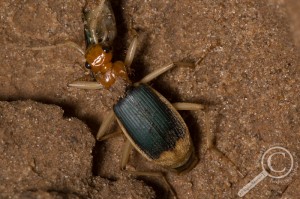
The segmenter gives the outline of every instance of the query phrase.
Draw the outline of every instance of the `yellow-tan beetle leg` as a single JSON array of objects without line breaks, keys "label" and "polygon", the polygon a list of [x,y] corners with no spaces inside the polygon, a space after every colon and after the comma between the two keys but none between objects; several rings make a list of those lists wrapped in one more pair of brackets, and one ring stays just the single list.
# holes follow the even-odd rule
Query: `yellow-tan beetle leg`
[{"label": "yellow-tan beetle leg", "polygon": [[172,63],[170,63],[154,71],[147,75],[138,82],[134,83],[135,86],[137,86],[142,83],[147,83],[151,81],[162,74],[170,70],[176,66],[185,67],[194,67],[195,65],[196,64],[192,63],[176,62]]},{"label": "yellow-tan beetle leg", "polygon": [[[206,127],[205,131],[207,135],[206,138],[207,150],[211,151],[217,155],[218,157],[219,158],[225,162],[226,162],[236,170],[241,177],[245,177],[244,176],[237,166],[223,153],[218,149],[216,148],[215,143],[215,137],[214,133],[210,130],[209,119],[207,115],[206,117]],[[200,104],[192,103],[186,103],[178,102],[176,103],[172,103],[172,104],[176,110],[199,110],[204,109],[204,106]]]},{"label": "yellow-tan beetle leg", "polygon": [[73,87],[81,89],[94,90],[103,89],[104,87],[102,85],[95,81],[94,82],[84,81],[75,81],[73,82],[68,84],[69,87]]},{"label": "yellow-tan beetle leg", "polygon": [[219,45],[219,41],[215,44],[213,44],[205,50],[205,53],[194,63],[180,62],[176,62],[170,63],[154,71],[147,75],[142,79],[138,82],[137,82],[133,85],[137,86],[142,83],[147,83],[151,81],[162,74],[170,70],[176,66],[183,67],[187,67],[194,68],[199,65],[210,52]]},{"label": "yellow-tan beetle leg", "polygon": [[200,110],[204,109],[204,105],[202,105],[197,103],[193,103],[179,102],[175,102],[177,103],[172,103],[173,107],[177,110]]},{"label": "yellow-tan beetle leg", "polygon": [[222,152],[215,146],[216,141],[215,134],[211,131],[210,124],[209,120],[210,120],[209,116],[207,115],[206,114],[205,123],[205,127],[206,139],[207,149],[208,151],[212,151],[217,157],[228,164],[233,167],[238,174],[239,174],[243,179],[244,175],[240,170],[235,164],[232,160],[231,160]]},{"label": "yellow-tan beetle leg", "polygon": [[125,65],[128,69],[131,66],[134,56],[136,52],[137,44],[137,36],[135,36],[133,40],[131,42],[127,51],[126,56],[124,62]]},{"label": "yellow-tan beetle leg", "polygon": [[172,192],[171,193],[174,197],[175,198],[177,199],[178,198],[176,193],[171,185],[168,181],[165,176],[162,172],[142,171],[133,171],[125,170],[125,172],[127,172],[133,175],[140,176],[154,177],[161,178],[166,186],[168,192]]},{"label": "yellow-tan beetle leg", "polygon": [[122,149],[123,153],[122,154],[122,158],[120,164],[120,168],[121,170],[125,170],[127,164],[129,160],[130,154],[130,152],[133,147],[128,139],[127,138]]},{"label": "yellow-tan beetle leg", "polygon": [[103,137],[105,133],[106,133],[110,126],[116,118],[114,113],[113,110],[110,110],[106,117],[103,121],[96,136],[97,141],[98,140],[102,137]]},{"label": "yellow-tan beetle leg", "polygon": [[142,171],[132,171],[126,170],[126,166],[129,160],[130,155],[130,151],[131,151],[133,147],[128,139],[127,139],[122,149],[123,153],[122,154],[122,158],[120,164],[120,168],[125,172],[129,173],[133,175],[140,176],[144,176],[157,177],[162,178],[164,183],[165,183],[167,189],[173,194],[176,199],[177,197],[177,196],[174,190],[171,185],[167,180],[165,176],[162,172]]},{"label": "yellow-tan beetle leg", "polygon": [[100,138],[98,141],[103,141],[107,140],[111,138],[117,137],[123,135],[122,131],[120,130],[118,130],[112,133],[107,134]]}]

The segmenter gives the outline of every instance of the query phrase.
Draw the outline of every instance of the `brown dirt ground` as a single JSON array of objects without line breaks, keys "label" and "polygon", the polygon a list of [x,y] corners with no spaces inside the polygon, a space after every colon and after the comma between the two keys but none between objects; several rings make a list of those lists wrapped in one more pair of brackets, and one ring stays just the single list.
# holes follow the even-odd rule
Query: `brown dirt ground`
[{"label": "brown dirt ground", "polygon": [[[112,0],[118,26],[118,37],[114,45],[116,59],[123,59],[132,35],[131,27],[136,29],[140,35],[139,48],[131,70],[133,80],[138,80],[148,73],[171,61],[181,61],[192,62],[202,57],[209,46],[219,41],[219,46],[207,55],[203,61],[195,69],[177,68],[156,79],[150,84],[167,97],[171,102],[184,101],[202,103],[208,106],[206,111],[182,112],[183,118],[187,121],[200,161],[194,169],[185,175],[179,176],[157,167],[146,161],[136,152],[132,152],[129,168],[139,170],[157,170],[167,172],[167,177],[180,198],[236,198],[240,188],[261,172],[260,161],[263,152],[271,146],[278,145],[288,148],[293,155],[296,163],[292,173],[282,180],[273,180],[268,177],[247,194],[244,198],[298,198],[300,191],[300,172],[296,165],[300,163],[300,101],[299,60],[300,38],[300,1],[268,0],[264,1],[256,0],[235,1],[191,0],[166,1]],[[39,3],[33,0],[1,0],[0,5],[1,26],[0,31],[0,87],[0,142],[0,198],[150,198],[167,196],[161,181],[155,178],[135,178],[119,170],[119,161],[124,137],[114,138],[104,142],[96,142],[94,136],[107,112],[122,94],[122,82],[118,82],[111,90],[87,91],[66,87],[68,83],[82,75],[82,70],[76,65],[83,64],[81,55],[74,49],[66,47],[59,47],[53,50],[33,51],[26,48],[56,44],[66,40],[71,40],[84,47],[82,12],[85,1],[46,0]],[[245,174],[244,178],[240,177],[232,166],[206,149],[205,139],[208,130],[216,134],[216,146]]]}]

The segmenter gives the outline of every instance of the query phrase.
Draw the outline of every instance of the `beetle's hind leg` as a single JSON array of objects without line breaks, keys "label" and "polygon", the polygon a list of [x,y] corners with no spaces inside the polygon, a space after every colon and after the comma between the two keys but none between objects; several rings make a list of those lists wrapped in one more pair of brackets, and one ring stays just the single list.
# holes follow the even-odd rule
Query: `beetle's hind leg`
[{"label": "beetle's hind leg", "polygon": [[174,190],[171,185],[168,181],[165,176],[162,172],[144,171],[134,171],[126,170],[126,166],[129,160],[131,149],[132,151],[133,147],[128,139],[126,139],[126,141],[123,147],[122,152],[123,150],[122,157],[120,164],[120,167],[122,171],[129,173],[136,176],[141,176],[156,177],[161,178],[166,186],[167,190],[172,193],[172,194],[176,199],[177,197],[177,196]]},{"label": "beetle's hind leg", "polygon": [[222,152],[216,147],[216,138],[214,133],[211,129],[209,119],[210,121],[210,117],[206,114],[205,123],[206,142],[207,147],[207,151],[211,151],[212,152],[220,159],[224,162],[225,162],[233,168],[234,168],[235,172],[237,172],[239,176],[243,178],[244,176],[244,175],[232,160],[231,160]]},{"label": "beetle's hind leg", "polygon": [[[205,123],[205,132],[207,133],[206,138],[207,149],[208,151],[212,151],[215,155],[223,161],[227,163],[236,170],[238,174],[242,177],[244,177],[244,175],[234,163],[223,153],[218,149],[217,149],[215,145],[216,141],[215,135],[214,134],[211,130],[209,122],[210,119],[209,116],[206,116]],[[177,110],[200,110],[204,109],[204,105],[193,103],[188,103],[178,102],[176,103],[172,103],[173,107]]]},{"label": "beetle's hind leg", "polygon": [[166,178],[166,177],[163,172],[147,171],[135,171],[123,170],[126,172],[136,176],[141,176],[152,177],[156,177],[162,179],[162,180],[166,187],[165,187],[167,190],[169,195],[170,191],[171,193],[174,197],[175,198],[177,199],[178,198],[176,193],[171,185]]}]

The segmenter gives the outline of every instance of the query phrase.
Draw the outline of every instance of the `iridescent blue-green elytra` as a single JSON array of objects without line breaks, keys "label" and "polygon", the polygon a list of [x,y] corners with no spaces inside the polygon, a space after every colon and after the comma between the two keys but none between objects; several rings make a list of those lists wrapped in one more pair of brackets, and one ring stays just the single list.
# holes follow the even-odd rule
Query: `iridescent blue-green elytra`
[{"label": "iridescent blue-green elytra", "polygon": [[182,118],[169,101],[148,85],[142,84],[137,87],[133,87],[128,90],[125,97],[119,100],[117,104],[114,107],[114,111],[118,121],[127,138],[136,149],[145,157],[149,160],[168,168],[176,169],[188,166],[187,164],[190,164],[192,156],[194,159],[194,150],[187,126]]}]

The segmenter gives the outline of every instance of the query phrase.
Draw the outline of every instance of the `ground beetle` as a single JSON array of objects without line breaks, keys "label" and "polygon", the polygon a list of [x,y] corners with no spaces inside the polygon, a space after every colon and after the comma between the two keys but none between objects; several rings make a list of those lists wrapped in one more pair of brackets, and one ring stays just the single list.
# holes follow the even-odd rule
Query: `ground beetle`
[{"label": "ground beetle", "polygon": [[[76,81],[68,85],[72,87],[87,89],[108,89],[119,79],[123,79],[128,86],[125,95],[119,99],[102,123],[97,135],[98,140],[103,139],[106,132],[112,122],[116,119],[127,139],[124,148],[121,163],[121,169],[125,169],[127,163],[129,158],[130,151],[133,147],[144,157],[150,161],[179,173],[188,171],[196,165],[198,159],[195,153],[193,144],[187,126],[177,110],[198,110],[203,109],[203,105],[192,103],[171,103],[158,92],[148,85],[147,83],[177,65],[186,66],[191,66],[191,64],[183,63],[174,63],[168,64],[147,75],[141,81],[134,83],[130,82],[126,69],[131,65],[137,46],[137,37],[134,38],[130,45],[124,62],[120,61],[112,62],[112,50],[111,46],[116,34],[116,30],[113,12],[108,1],[102,0],[96,8],[91,10],[85,9],[85,32],[87,47],[86,53],[75,43],[71,42],[67,42],[53,46],[32,48],[32,50],[38,50],[54,48],[60,45],[68,45],[74,47],[85,55],[86,62],[85,68],[88,72],[87,76],[91,77],[95,81]],[[214,136],[209,134],[207,144],[209,149],[213,149],[221,157],[225,156],[213,146]],[[176,196],[170,185],[162,174],[156,173],[162,176],[169,189]],[[152,175],[154,173],[134,171],[139,175]],[[230,160],[226,159],[237,170],[236,166]],[[106,138],[111,137],[109,134]]]}]

